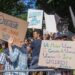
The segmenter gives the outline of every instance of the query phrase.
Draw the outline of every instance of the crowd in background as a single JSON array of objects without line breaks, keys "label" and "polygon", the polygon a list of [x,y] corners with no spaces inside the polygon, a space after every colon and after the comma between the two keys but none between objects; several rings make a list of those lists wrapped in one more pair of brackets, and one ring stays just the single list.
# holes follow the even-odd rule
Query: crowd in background
[{"label": "crowd in background", "polygon": [[[37,29],[36,28],[33,32],[33,36],[30,40],[30,38],[25,38],[23,42],[21,43],[19,47],[15,45],[14,46],[13,39],[15,38],[11,37],[9,38],[8,42],[2,41],[0,44],[0,52],[1,50],[0,55],[0,64],[4,65],[3,66],[3,70],[20,70],[24,71],[26,69],[50,69],[50,67],[46,67],[38,66],[39,55],[40,53],[41,44],[42,40],[47,40],[51,41],[51,40],[66,41],[75,41],[75,36],[72,36],[70,39],[66,34],[64,35],[65,34],[55,33],[48,33],[42,34],[42,31]],[[12,72],[6,72],[2,74],[4,75],[48,75],[46,74],[51,75],[75,75],[73,74],[74,72],[75,71],[68,69],[70,70],[66,69],[54,69],[54,71],[46,72],[18,72],[20,73],[16,72],[14,72],[10,73]]]}]

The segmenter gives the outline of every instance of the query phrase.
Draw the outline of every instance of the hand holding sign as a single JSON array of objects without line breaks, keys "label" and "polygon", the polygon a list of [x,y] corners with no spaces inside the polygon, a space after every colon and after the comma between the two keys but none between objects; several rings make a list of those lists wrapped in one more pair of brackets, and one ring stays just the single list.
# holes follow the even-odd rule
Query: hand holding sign
[{"label": "hand holding sign", "polygon": [[8,41],[8,45],[11,46],[14,44],[14,38],[12,37],[10,37]]},{"label": "hand holding sign", "polygon": [[10,37],[8,41],[9,52],[13,51],[12,46],[14,43],[14,38],[12,37]]}]

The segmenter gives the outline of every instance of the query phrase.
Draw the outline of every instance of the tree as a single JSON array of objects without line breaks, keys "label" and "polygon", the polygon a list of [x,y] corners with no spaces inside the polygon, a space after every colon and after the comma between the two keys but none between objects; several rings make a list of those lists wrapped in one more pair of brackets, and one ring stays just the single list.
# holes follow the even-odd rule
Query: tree
[{"label": "tree", "polygon": [[21,12],[25,7],[21,0],[0,0],[0,11],[5,13],[13,15],[18,14],[18,12]]},{"label": "tree", "polygon": [[[56,13],[60,15],[58,16],[61,16],[63,18],[67,17],[69,20],[69,30],[72,30],[70,31],[75,32],[75,30],[72,23],[69,10],[69,6],[70,6],[74,9],[75,9],[75,0],[37,0],[37,4],[39,8],[44,10],[44,11],[49,14],[52,13]],[[72,11],[74,11],[75,13],[75,10]]]},{"label": "tree", "polygon": [[25,7],[26,7],[24,3],[21,1],[18,2],[16,7],[19,14],[22,14],[23,11],[25,11]]},{"label": "tree", "polygon": [[21,14],[16,17],[20,18],[24,20],[27,20],[27,13],[23,13],[25,14]]}]

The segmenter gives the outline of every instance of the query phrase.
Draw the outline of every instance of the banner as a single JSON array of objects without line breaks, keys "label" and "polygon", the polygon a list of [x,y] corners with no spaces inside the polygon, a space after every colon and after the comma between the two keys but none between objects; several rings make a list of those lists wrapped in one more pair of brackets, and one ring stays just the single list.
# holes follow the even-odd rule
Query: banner
[{"label": "banner", "polygon": [[28,16],[27,20],[28,24],[28,28],[31,28],[42,29],[42,24],[43,14],[43,10],[41,10],[29,9],[28,12]]},{"label": "banner", "polygon": [[44,66],[50,68],[48,67],[53,68],[60,68],[71,69],[75,69],[75,42],[73,41],[51,41],[43,40],[42,42],[40,54],[39,61],[38,65],[40,66]]},{"label": "banner", "polygon": [[19,45],[24,39],[26,34],[27,28],[27,22],[25,22],[25,21],[12,16],[5,14],[1,12],[0,13],[0,39],[7,41],[9,41],[7,40],[11,37],[14,37],[14,41],[15,45]]},{"label": "banner", "polygon": [[45,13],[44,12],[45,19],[46,29],[49,33],[50,32],[56,33],[57,31],[56,23],[55,19],[55,15],[49,15]]}]

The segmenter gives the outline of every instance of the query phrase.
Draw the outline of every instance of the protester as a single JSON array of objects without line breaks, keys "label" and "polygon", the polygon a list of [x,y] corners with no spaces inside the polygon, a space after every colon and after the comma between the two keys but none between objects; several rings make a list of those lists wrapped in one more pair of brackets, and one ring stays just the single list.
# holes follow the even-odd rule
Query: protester
[{"label": "protester", "polygon": [[32,60],[29,68],[32,69],[36,69],[40,68],[38,65],[39,56],[40,52],[41,43],[42,39],[42,34],[41,30],[34,30],[33,33],[33,40],[29,49],[30,50],[32,50]]},{"label": "protester", "polygon": [[[0,43],[0,70],[4,70],[5,59],[5,55],[2,48],[2,45]],[[0,72],[0,75],[2,75],[4,74]]]},{"label": "protester", "polygon": [[[3,40],[2,45],[3,52],[5,55],[5,59],[4,66],[4,70],[9,71],[9,70],[13,70],[13,66],[11,61],[10,58],[9,54],[8,43],[4,41]],[[4,75],[13,75],[13,73],[9,72],[5,72]]]},{"label": "protester", "polygon": [[[15,46],[13,49],[13,47],[14,43],[13,45],[13,38],[10,38],[8,42],[9,52],[10,59],[13,65],[15,71],[16,70],[20,70],[23,71],[21,70],[25,71],[23,70],[27,69],[27,54],[24,52],[26,51],[21,48],[22,46],[22,44],[20,44],[20,47]],[[12,74],[17,75],[27,75],[29,73],[25,72],[15,72]]]},{"label": "protester", "polygon": [[53,40],[60,40],[61,42],[62,38],[62,35],[59,33],[54,33],[53,36]]},{"label": "protester", "polygon": [[[42,38],[45,40],[50,40],[48,41],[55,40],[60,40],[60,35],[59,35],[56,33],[52,33],[48,34],[47,32],[46,36],[48,36],[44,38],[46,39]],[[61,71],[57,69],[53,68],[54,70],[46,72],[47,75],[61,75]],[[53,67],[50,68],[49,66],[48,69],[51,69]]]},{"label": "protester", "polygon": [[73,35],[71,39],[73,41],[75,41],[75,35]]},{"label": "protester", "polygon": [[32,50],[32,59],[31,63],[30,68],[37,68],[38,66],[37,67],[39,56],[41,44],[42,39],[41,38],[41,34],[42,36],[41,31],[37,30],[36,29],[33,33],[33,42],[31,43],[30,50]]},{"label": "protester", "polygon": [[25,47],[27,51],[28,59],[28,68],[30,65],[32,56],[31,58],[31,56],[32,50],[27,49],[29,48],[31,44],[31,40],[29,39],[25,39],[24,44]]},{"label": "protester", "polygon": [[[30,41],[32,40],[26,38],[24,42],[21,43],[19,47],[14,44],[13,42],[14,38],[10,38],[8,42],[8,43],[4,41],[1,45],[0,48],[1,49],[3,50],[1,54],[0,52],[0,64],[3,64],[4,66],[4,70],[16,70],[14,71],[18,70],[23,71],[21,70],[25,71],[24,70],[29,68],[30,69],[42,69],[40,68],[44,69],[44,67],[38,66],[39,55],[40,53],[41,44],[42,40],[43,39],[44,40],[49,40],[49,41],[53,40],[62,41],[70,41],[70,40],[67,35],[64,35],[59,33],[51,34],[52,35],[48,34],[44,34],[43,37],[43,38],[42,38],[42,32],[39,30],[34,30],[33,33],[33,41]],[[55,69],[54,67],[54,70],[46,73],[46,74],[51,75],[72,75],[72,71],[67,69]],[[16,72],[11,72],[13,73],[9,72],[5,72],[4,75],[28,75],[28,72],[18,72],[20,73]],[[34,72],[31,74],[37,75],[35,74],[41,75],[46,72]],[[75,41],[75,36],[73,36],[72,39],[72,41]],[[45,67],[49,69],[51,68],[49,67]],[[6,45],[7,47],[4,46]],[[1,59],[2,56],[2,61]]]},{"label": "protester", "polygon": [[[68,38],[67,34],[59,34],[59,36],[55,38],[55,40],[64,41],[70,41],[70,38]],[[60,69],[61,75],[72,75],[72,71],[67,69]]]},{"label": "protester", "polygon": [[30,39],[26,39],[25,38],[24,45],[29,53],[30,52],[32,51],[30,49],[30,51],[26,48],[29,47],[30,47],[31,43],[31,40]]},{"label": "protester", "polygon": [[48,34],[44,34],[43,36],[43,40],[49,40],[50,39],[50,35]]}]

